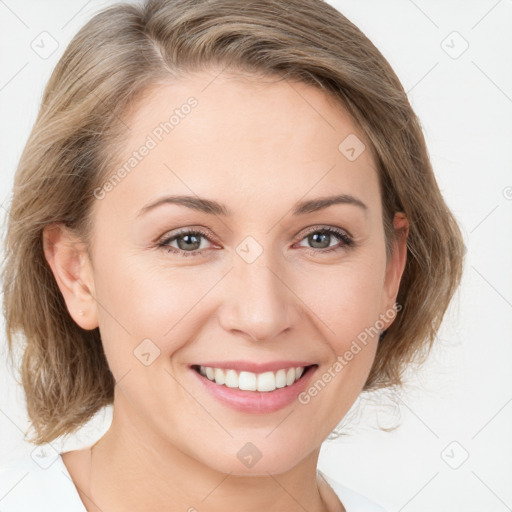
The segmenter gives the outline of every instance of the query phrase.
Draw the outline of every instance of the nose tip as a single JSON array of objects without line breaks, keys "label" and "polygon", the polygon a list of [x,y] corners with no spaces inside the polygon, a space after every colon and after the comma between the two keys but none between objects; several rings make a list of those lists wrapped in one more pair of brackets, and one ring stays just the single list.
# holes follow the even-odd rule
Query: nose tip
[{"label": "nose tip", "polygon": [[221,326],[226,330],[244,335],[253,342],[259,343],[273,339],[291,330],[292,326],[300,317],[296,309],[294,296],[279,275],[268,266],[265,261],[262,260],[249,264],[242,261],[240,267],[230,279],[224,303],[220,313]]}]

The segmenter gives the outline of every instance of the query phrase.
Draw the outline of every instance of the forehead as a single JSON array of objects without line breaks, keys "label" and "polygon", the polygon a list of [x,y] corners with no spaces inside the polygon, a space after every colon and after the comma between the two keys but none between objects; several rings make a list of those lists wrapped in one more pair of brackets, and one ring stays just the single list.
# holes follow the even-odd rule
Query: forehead
[{"label": "forehead", "polygon": [[[219,74],[214,71],[186,75],[180,79],[172,82],[155,84],[146,92],[132,108],[126,121],[130,128],[126,146],[136,147],[149,133],[160,142],[170,142],[179,138],[181,143],[227,143],[225,150],[250,147],[259,150],[283,141],[296,150],[292,153],[288,150],[288,157],[301,156],[305,153],[321,155],[329,146],[332,151],[337,152],[340,138],[352,134],[364,141],[364,137],[343,106],[331,96],[317,87],[277,77],[260,77],[223,71]],[[304,138],[311,142],[303,147]],[[225,135],[231,136],[227,141]]]},{"label": "forehead", "polygon": [[343,107],[320,89],[303,83],[276,78],[261,78],[231,73],[203,72],[188,75],[176,81],[155,85],[140,97],[125,120],[129,128],[118,167],[124,165],[128,172],[110,196],[127,199],[132,207],[141,206],[149,198],[166,192],[195,194],[207,197],[226,198],[235,193],[241,198],[257,197],[261,190],[269,205],[278,201],[296,200],[310,195],[317,196],[335,192],[365,197],[370,202],[375,202],[378,189],[378,177],[367,141]]}]

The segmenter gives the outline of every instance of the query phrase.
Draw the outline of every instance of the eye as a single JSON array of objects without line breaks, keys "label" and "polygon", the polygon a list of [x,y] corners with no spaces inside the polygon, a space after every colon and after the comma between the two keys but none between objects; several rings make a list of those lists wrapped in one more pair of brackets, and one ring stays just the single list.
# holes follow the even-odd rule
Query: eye
[{"label": "eye", "polygon": [[[314,250],[311,251],[311,247],[307,247],[310,251],[316,254],[321,253],[325,253],[339,250],[344,248],[353,246],[354,243],[352,239],[347,233],[340,229],[331,227],[320,227],[316,226],[311,230],[310,230],[302,240],[305,240],[312,245]],[[329,245],[333,238],[333,237],[338,239],[339,243],[333,246]]]},{"label": "eye", "polygon": [[[191,256],[197,256],[202,254],[204,250],[199,250],[200,248],[205,249],[201,245],[201,237],[211,242],[212,242],[209,236],[205,233],[199,230],[182,230],[170,237],[165,238],[158,243],[158,246],[165,249],[169,252],[172,252],[186,257]],[[170,244],[176,242],[178,247],[174,247]]]},{"label": "eye", "polygon": [[[306,247],[307,251],[317,254],[328,253],[350,247],[354,245],[352,238],[340,228],[316,226],[310,230],[302,240],[306,240],[314,247]],[[208,234],[200,230],[184,229],[170,236],[165,237],[159,241],[157,245],[165,250],[185,257],[202,255],[205,249],[201,239],[214,243]],[[332,237],[339,240],[338,244],[331,246]],[[177,246],[173,247],[174,242]]]}]

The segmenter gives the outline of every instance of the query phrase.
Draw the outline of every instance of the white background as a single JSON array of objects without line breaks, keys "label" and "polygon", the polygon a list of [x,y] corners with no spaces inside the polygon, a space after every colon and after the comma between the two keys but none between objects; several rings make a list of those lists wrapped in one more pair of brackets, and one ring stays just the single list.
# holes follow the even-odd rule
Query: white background
[{"label": "white background", "polygon": [[[451,1],[403,0],[330,0],[372,40],[396,70],[422,123],[438,181],[448,204],[462,226],[468,251],[463,283],[450,308],[429,361],[420,370],[411,372],[408,387],[395,399],[400,409],[393,408],[388,398],[376,396],[371,404],[365,399],[354,404],[343,440],[323,443],[319,467],[331,477],[371,497],[391,512],[471,511],[504,512],[512,509],[512,444],[510,435],[512,423],[512,229],[512,125],[512,0]],[[2,163],[0,179],[0,215],[6,216],[16,164],[34,121],[44,85],[69,40],[91,16],[111,1],[1,0],[0,7],[0,152]],[[1,351],[0,464],[30,453],[34,448],[22,440],[27,424],[23,395],[6,366],[4,324],[2,319]],[[111,410],[107,409],[89,425],[62,445],[62,451],[88,445],[108,428]],[[55,53],[42,59],[30,45],[45,30],[59,43]],[[400,425],[392,432],[379,431],[378,426]]]}]

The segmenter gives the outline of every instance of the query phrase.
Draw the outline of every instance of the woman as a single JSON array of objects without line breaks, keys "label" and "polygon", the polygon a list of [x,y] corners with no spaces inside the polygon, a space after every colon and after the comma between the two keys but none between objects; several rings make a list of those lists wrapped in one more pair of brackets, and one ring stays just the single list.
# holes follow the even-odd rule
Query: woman
[{"label": "woman", "polygon": [[[36,445],[48,445],[60,436],[74,432],[104,405],[113,404],[113,421],[107,432],[91,447],[59,454],[55,462],[30,463],[32,494],[11,492],[1,510],[28,510],[45,503],[53,510],[191,510],[343,511],[384,510],[376,504],[316,470],[321,443],[340,422],[361,392],[400,385],[407,364],[430,347],[461,276],[463,247],[460,231],[436,184],[420,125],[395,74],[375,46],[339,12],[322,1],[150,0],[139,5],[117,4],[94,16],[70,43],[47,85],[40,112],[17,169],[7,235],[4,285],[7,331],[10,350],[19,331],[27,341],[20,373]],[[36,489],[44,480],[48,488],[38,494]]]}]

